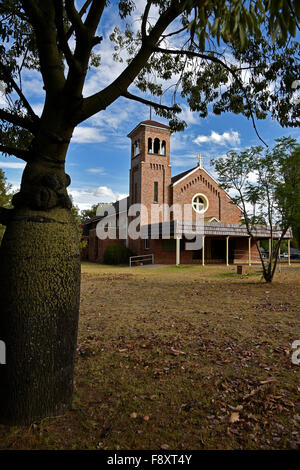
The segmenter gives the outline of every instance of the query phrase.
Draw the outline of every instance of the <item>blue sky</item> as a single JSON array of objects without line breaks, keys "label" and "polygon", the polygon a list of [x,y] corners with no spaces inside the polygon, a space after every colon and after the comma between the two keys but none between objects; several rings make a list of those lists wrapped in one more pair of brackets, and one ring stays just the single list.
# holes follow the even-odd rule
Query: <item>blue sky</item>
[{"label": "blue sky", "polygon": [[[139,103],[120,98],[106,110],[94,116],[76,129],[68,151],[66,169],[72,180],[69,190],[76,205],[81,209],[86,209],[99,202],[111,202],[128,194],[130,158],[130,139],[126,136],[139,122],[149,118],[149,108]],[[171,138],[171,162],[173,175],[196,165],[198,152],[204,156],[204,166],[210,171],[210,159],[223,155],[231,149],[241,150],[246,147],[261,144],[256,135],[251,122],[242,116],[229,113],[217,117],[211,113],[204,119],[200,119],[196,113],[191,113],[188,107],[179,101],[183,111],[183,117],[189,127],[183,132],[173,134]],[[119,24],[117,10],[113,2],[103,18],[101,33],[104,39],[98,49],[101,54],[101,66],[99,70],[90,70],[84,91],[84,96],[88,96],[104,87],[121,72],[125,65],[112,61],[112,45],[108,38],[115,25]],[[37,113],[41,112],[43,100],[42,84],[38,72],[27,71],[23,79],[24,92]],[[286,135],[299,138],[299,129],[283,129],[274,120],[268,119],[263,121],[257,121],[258,130],[263,139],[272,146],[276,138]],[[0,165],[15,190],[19,186],[24,165],[14,157],[5,157],[0,154]],[[139,0],[133,18],[133,28],[139,28],[139,16],[145,1]],[[152,113],[152,118],[161,122],[168,122]],[[0,105],[5,98],[0,96]],[[136,92],[133,86],[130,91]]]}]

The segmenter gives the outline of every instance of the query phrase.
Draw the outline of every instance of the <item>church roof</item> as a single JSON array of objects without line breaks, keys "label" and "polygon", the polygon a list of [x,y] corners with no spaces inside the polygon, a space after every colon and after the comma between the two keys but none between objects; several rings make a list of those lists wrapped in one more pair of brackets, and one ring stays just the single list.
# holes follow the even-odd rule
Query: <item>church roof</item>
[{"label": "church roof", "polygon": [[140,123],[140,125],[142,124],[152,126],[159,127],[167,129],[169,129],[169,126],[166,125],[153,120],[145,120]]},{"label": "church roof", "polygon": [[171,178],[171,180],[172,184],[173,184],[182,178],[187,175],[198,167],[198,164],[197,166],[187,170],[183,172],[178,174]]},{"label": "church roof", "polygon": [[132,133],[140,126],[151,126],[160,128],[169,130],[169,126],[166,125],[153,120],[147,120],[140,122],[127,136],[127,137],[131,137]]}]

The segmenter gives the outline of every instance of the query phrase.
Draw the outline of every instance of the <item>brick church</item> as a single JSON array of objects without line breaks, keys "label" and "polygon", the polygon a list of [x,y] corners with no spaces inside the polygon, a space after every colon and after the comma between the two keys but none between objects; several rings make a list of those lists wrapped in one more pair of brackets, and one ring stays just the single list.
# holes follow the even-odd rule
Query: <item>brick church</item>
[{"label": "brick church", "polygon": [[[245,226],[241,224],[241,210],[233,204],[229,196],[203,166],[202,158],[199,156],[197,165],[192,168],[174,176],[171,175],[170,154],[171,132],[167,125],[151,120],[147,120],[138,124],[128,135],[131,140],[131,156],[129,196],[110,205],[114,214],[113,223],[108,223],[113,229],[113,235],[105,239],[98,238],[97,226],[99,222],[104,224],[104,219],[109,211],[98,211],[98,215],[85,224],[83,233],[88,242],[86,258],[91,261],[102,262],[105,249],[110,243],[121,243],[126,245],[140,261],[152,258],[152,262],[165,264],[222,263],[227,264],[245,262],[249,264],[259,261],[259,255],[254,241],[247,233]],[[138,236],[132,236],[128,228],[137,217],[132,208],[139,207],[138,227],[140,231]],[[257,226],[256,231],[257,239],[268,239],[270,234],[267,226]],[[196,235],[200,238],[201,246],[196,245],[196,249],[187,248],[187,243]],[[106,204],[105,209],[110,209]]]}]

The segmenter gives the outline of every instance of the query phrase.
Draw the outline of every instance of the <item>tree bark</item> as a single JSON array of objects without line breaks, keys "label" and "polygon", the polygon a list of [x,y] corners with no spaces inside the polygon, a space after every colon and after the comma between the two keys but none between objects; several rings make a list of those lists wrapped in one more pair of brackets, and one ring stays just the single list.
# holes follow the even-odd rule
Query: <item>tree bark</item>
[{"label": "tree bark", "polygon": [[6,365],[0,365],[0,422],[7,424],[28,424],[43,417],[56,415],[65,411],[71,404],[72,400],[74,355],[76,346],[80,291],[80,259],[78,233],[70,209],[58,208],[47,211],[37,211],[27,208],[15,209],[12,219],[8,225],[0,249],[0,302],[1,307],[0,320],[0,339],[6,343]]},{"label": "tree bark", "polygon": [[37,420],[62,413],[72,404],[74,358],[76,349],[80,293],[80,255],[78,231],[71,210],[71,203],[66,189],[70,182],[69,176],[65,174],[65,158],[73,128],[68,128],[61,126],[61,117],[56,110],[56,121],[49,112],[40,134],[34,140],[30,150],[30,157],[23,173],[20,192],[14,195],[12,202],[14,209],[6,212],[3,217],[7,226],[0,249],[0,338],[6,344],[6,364],[0,366],[0,422],[6,424],[29,424]]}]

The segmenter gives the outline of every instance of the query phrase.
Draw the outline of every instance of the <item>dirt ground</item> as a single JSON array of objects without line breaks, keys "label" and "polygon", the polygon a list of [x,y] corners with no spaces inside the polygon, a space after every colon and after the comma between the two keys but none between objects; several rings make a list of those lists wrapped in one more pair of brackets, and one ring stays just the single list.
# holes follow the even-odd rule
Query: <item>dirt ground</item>
[{"label": "dirt ground", "polygon": [[80,325],[77,352],[73,409],[63,416],[48,418],[29,427],[0,427],[0,449],[275,449],[300,449],[300,365],[292,363],[292,343],[300,338],[300,271],[293,266],[277,273],[273,283],[268,285],[262,281],[258,268],[252,267],[244,277],[236,274],[236,267],[216,266],[194,266],[143,268],[116,268],[83,262]]}]

